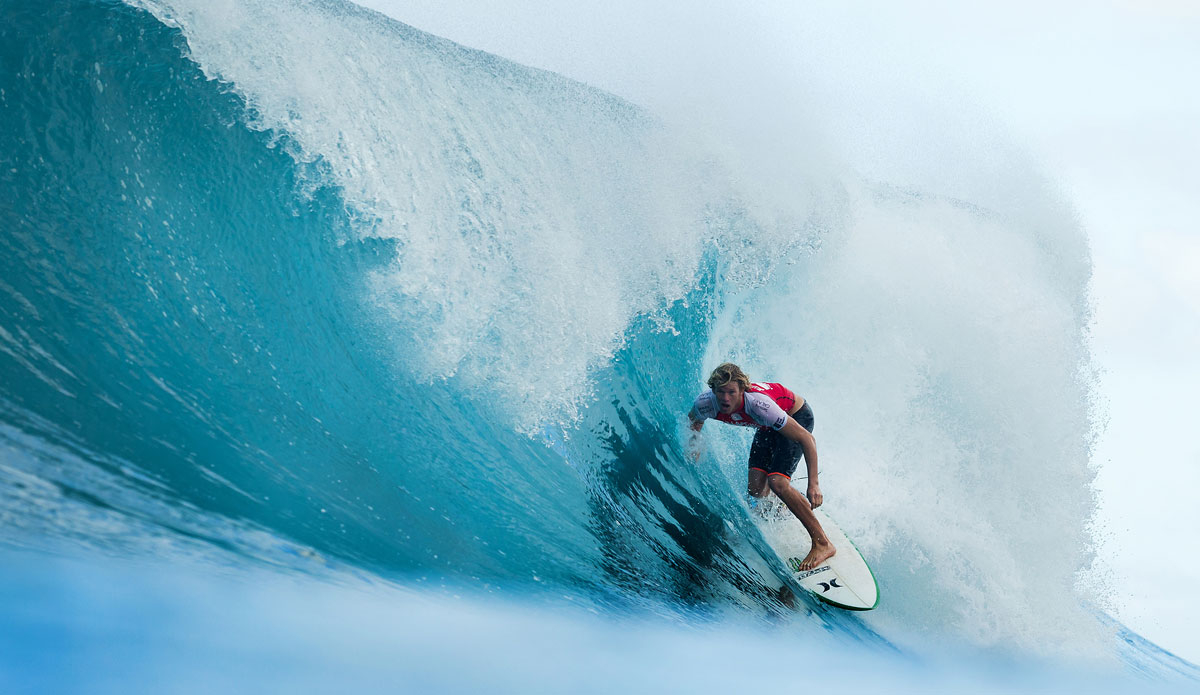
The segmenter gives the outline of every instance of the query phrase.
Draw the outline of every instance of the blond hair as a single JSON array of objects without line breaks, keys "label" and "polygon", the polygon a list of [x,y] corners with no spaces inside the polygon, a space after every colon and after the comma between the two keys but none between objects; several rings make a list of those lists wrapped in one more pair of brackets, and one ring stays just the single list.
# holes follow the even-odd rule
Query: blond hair
[{"label": "blond hair", "polygon": [[714,390],[730,382],[736,381],[741,385],[743,391],[748,390],[751,384],[749,377],[735,364],[726,362],[714,369],[707,382],[708,386]]}]

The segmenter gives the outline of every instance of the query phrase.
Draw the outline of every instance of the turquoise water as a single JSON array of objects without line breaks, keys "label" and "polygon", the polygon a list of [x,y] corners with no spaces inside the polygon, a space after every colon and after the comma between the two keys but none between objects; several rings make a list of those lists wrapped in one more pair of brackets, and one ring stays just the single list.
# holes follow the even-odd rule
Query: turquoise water
[{"label": "turquoise water", "polygon": [[[1087,247],[1068,207],[1046,190],[1009,202],[878,187],[828,163],[784,197],[765,197],[706,150],[614,95],[453,44],[341,2],[215,3],[4,0],[0,47],[0,455],[4,596],[5,678],[21,686],[78,689],[90,673],[102,691],[137,676],[185,690],[220,686],[208,665],[236,660],[244,682],[272,683],[272,658],[318,682],[381,688],[409,676],[411,689],[464,689],[491,682],[519,691],[547,673],[522,643],[559,655],[550,689],[578,687],[575,673],[599,673],[594,646],[642,633],[641,649],[614,648],[624,683],[736,684],[742,661],[776,644],[873,665],[897,684],[980,682],[1007,688],[996,663],[1023,663],[1033,683],[1076,678],[1079,659],[1130,678],[1195,677],[1189,667],[1097,616],[1105,591],[1079,579],[1091,563]],[[751,524],[741,495],[746,432],[708,432],[708,453],[695,465],[682,455],[683,415],[711,366],[728,357],[807,396],[817,412],[827,506],[877,570],[882,606],[868,615],[847,615],[806,600],[789,609],[774,594],[785,571]],[[468,630],[476,650],[457,681],[448,654]],[[686,676],[662,673],[696,652],[727,655]],[[928,661],[945,644],[962,645],[962,658]],[[478,656],[498,639],[498,661]],[[197,642],[163,640],[181,630]]]}]

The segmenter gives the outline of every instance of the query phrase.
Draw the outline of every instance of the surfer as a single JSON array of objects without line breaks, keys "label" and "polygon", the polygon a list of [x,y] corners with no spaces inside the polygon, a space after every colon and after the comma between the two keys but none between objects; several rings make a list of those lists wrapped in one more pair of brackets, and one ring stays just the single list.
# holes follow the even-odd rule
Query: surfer
[{"label": "surfer", "polygon": [[[813,569],[837,553],[812,511],[824,501],[818,482],[817,453],[813,436],[814,416],[807,402],[779,383],[753,383],[736,364],[723,363],[713,371],[707,383],[710,388],[699,395],[689,413],[692,429],[699,433],[706,419],[712,418],[729,424],[757,427],[749,455],[748,493],[756,498],[762,498],[772,491],[801,522],[813,541],[810,550],[799,566],[802,571]],[[805,460],[808,474],[807,493],[803,496],[791,483],[791,477],[802,456]],[[699,447],[694,434],[691,448],[698,457]]]}]

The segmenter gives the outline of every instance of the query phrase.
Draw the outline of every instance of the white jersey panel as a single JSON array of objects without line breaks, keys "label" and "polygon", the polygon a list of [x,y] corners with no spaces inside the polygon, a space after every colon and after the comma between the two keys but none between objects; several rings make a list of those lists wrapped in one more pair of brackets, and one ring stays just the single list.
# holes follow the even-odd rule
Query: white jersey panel
[{"label": "white jersey panel", "polygon": [[744,409],[749,416],[760,425],[777,431],[783,428],[787,422],[789,416],[771,397],[761,393],[747,392],[744,395]]},{"label": "white jersey panel", "polygon": [[701,393],[695,401],[693,409],[694,419],[700,421],[715,417],[719,411],[719,409],[714,392],[710,389]]}]

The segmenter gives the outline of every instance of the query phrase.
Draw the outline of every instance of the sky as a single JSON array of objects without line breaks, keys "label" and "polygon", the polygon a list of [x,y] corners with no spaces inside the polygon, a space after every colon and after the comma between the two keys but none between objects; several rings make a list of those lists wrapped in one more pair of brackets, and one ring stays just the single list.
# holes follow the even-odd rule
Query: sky
[{"label": "sky", "polygon": [[[1092,349],[1100,371],[1100,417],[1107,421],[1093,454],[1099,498],[1100,571],[1115,584],[1115,612],[1131,628],[1183,657],[1200,663],[1200,599],[1192,597],[1200,582],[1200,563],[1191,534],[1200,528],[1200,506],[1192,500],[1200,482],[1200,438],[1194,436],[1193,395],[1200,391],[1200,91],[1200,2],[1177,0],[969,3],[940,0],[903,3],[876,1],[735,2],[691,1],[572,3],[543,0],[359,0],[363,4],[431,33],[605,89],[654,111],[667,120],[688,120],[739,139],[745,148],[768,147],[772,128],[805,128],[802,104],[816,94],[840,102],[846,136],[866,150],[879,145],[865,120],[887,108],[930,116],[931,124],[910,146],[934,146],[944,124],[981,118],[1025,149],[1072,201],[1090,240],[1094,263]],[[876,103],[856,109],[860,93]]]}]

